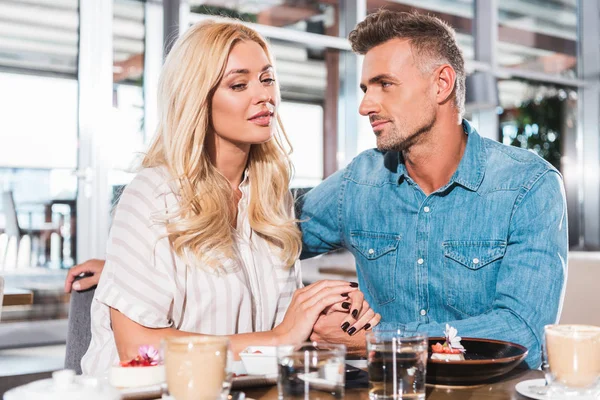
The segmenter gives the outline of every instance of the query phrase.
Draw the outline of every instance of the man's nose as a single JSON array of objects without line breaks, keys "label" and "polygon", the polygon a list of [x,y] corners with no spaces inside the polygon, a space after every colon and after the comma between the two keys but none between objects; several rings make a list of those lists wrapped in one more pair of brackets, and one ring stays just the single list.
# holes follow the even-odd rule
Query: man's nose
[{"label": "man's nose", "polygon": [[369,96],[365,95],[362,100],[359,107],[359,113],[364,116],[368,116],[371,114],[375,114],[379,113],[380,109],[379,104],[375,101]]}]

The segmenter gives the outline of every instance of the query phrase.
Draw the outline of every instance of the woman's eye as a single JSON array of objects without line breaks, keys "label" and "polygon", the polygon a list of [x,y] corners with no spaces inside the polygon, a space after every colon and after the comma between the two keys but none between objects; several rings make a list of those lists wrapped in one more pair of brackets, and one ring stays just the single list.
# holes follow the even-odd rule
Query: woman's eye
[{"label": "woman's eye", "polygon": [[265,79],[262,80],[262,81],[264,84],[271,85],[275,82],[275,79],[269,78]]},{"label": "woman's eye", "polygon": [[234,84],[236,85],[232,85],[231,88],[232,89],[237,91],[245,89],[246,85],[247,84]]}]

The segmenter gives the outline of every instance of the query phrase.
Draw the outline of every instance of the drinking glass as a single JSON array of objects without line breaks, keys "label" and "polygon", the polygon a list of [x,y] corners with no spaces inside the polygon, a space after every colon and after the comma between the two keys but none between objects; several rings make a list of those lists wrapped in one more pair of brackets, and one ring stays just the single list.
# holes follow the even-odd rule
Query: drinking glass
[{"label": "drinking glass", "polygon": [[369,380],[369,399],[374,400],[403,399],[425,399],[426,368],[428,353],[428,336],[424,333],[399,329],[393,330],[385,330],[375,329],[366,335],[367,347],[367,356]]},{"label": "drinking glass", "polygon": [[600,327],[587,325],[546,325],[545,330],[545,343],[543,347],[543,368],[551,393],[557,395],[579,397],[594,395],[600,391]]},{"label": "drinking glass", "polygon": [[230,369],[231,362],[230,343],[228,338],[215,336],[190,336],[188,337],[174,337],[163,340],[162,349],[166,375],[166,381],[168,393],[174,400],[219,400],[227,398],[231,386],[232,376]]},{"label": "drinking glass", "polygon": [[307,342],[295,346],[291,345],[279,346],[277,351],[278,371],[278,387],[279,399],[309,399],[314,400],[339,399],[344,397],[345,372],[345,357],[346,349],[344,345],[315,342]]}]

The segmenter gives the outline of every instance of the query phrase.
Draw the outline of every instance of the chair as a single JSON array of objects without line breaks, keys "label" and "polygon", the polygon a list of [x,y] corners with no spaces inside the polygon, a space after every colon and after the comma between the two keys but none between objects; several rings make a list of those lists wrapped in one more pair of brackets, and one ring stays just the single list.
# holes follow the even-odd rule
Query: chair
[{"label": "chair", "polygon": [[[2,193],[2,208],[5,218],[5,233],[8,237],[9,247],[7,251],[15,251],[14,260],[5,256],[5,268],[10,269],[20,267],[29,266],[32,258],[32,246],[35,241],[43,253],[50,251],[50,246],[47,246],[47,242],[50,242],[53,234],[59,235],[59,242],[63,241],[60,236],[61,224],[56,226],[50,222],[45,224],[37,229],[34,229],[30,226],[28,230],[22,229],[19,224],[17,211],[12,191],[6,191]],[[10,248],[11,241],[16,242],[16,247]],[[23,236],[30,238],[22,243]],[[58,262],[61,258],[61,254],[57,254]],[[58,247],[63,248],[60,242]],[[26,247],[22,249],[22,245]]]},{"label": "chair", "polygon": [[84,291],[78,292],[72,290],[70,301],[66,347],[65,364],[65,368],[74,370],[77,374],[81,374],[81,359],[88,349],[91,339],[91,317],[90,310],[95,291],[95,287]]},{"label": "chair", "polygon": [[291,189],[292,196],[294,200],[294,209],[296,218],[300,218],[300,217],[304,203],[304,197],[309,191],[313,189],[312,187],[305,187],[301,188],[295,188]]},{"label": "chair", "polygon": [[0,269],[3,269],[5,261],[8,245],[9,238],[7,234],[3,233],[1,234],[0,235]]},{"label": "chair", "polygon": [[600,253],[596,252],[580,252],[570,251],[568,259],[568,276],[566,289],[560,322],[562,324],[587,324],[600,326],[600,302],[597,301],[598,285],[598,281],[600,278]]},{"label": "chair", "polygon": [[5,232],[9,237],[16,237],[19,242],[21,237],[24,233],[19,225],[16,208],[14,200],[12,191],[6,191],[2,193],[2,201],[3,211],[5,215]]},{"label": "chair", "polygon": [[0,317],[1,319],[1,314],[3,301],[4,289],[4,279],[1,275],[0,277]]}]

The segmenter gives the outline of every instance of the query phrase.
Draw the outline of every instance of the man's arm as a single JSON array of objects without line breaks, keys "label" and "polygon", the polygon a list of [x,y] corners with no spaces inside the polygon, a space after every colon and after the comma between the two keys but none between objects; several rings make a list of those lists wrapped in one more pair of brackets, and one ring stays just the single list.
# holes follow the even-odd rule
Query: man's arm
[{"label": "man's arm", "polygon": [[[541,360],[540,347],[543,342],[543,326],[557,322],[562,303],[567,272],[567,254],[568,248],[566,202],[561,177],[554,171],[548,171],[537,180],[529,191],[524,191],[517,201],[512,215],[507,249],[500,268],[496,288],[496,295],[492,310],[480,316],[447,322],[458,329],[459,335],[466,337],[494,338],[517,343],[525,346],[530,350],[526,361],[531,368],[538,368]],[[413,322],[406,325],[406,329],[415,329],[426,332],[431,336],[443,336],[446,322],[422,324]],[[386,324],[382,321],[381,328]]]},{"label": "man's arm", "polygon": [[301,259],[313,257],[341,247],[342,243],[341,221],[342,215],[341,205],[344,181],[343,176],[344,170],[340,170],[326,179],[326,180],[310,191],[299,201],[303,203],[299,213],[300,225],[303,243]]}]

